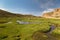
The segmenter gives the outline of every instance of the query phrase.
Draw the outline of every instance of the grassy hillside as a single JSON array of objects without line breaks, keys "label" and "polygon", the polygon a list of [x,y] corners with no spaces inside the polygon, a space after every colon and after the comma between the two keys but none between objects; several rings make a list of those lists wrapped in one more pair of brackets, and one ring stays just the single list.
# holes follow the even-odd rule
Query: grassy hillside
[{"label": "grassy hillside", "polygon": [[[36,17],[36,16],[32,16],[32,15],[18,15],[18,14],[13,14],[14,13],[6,12],[6,11],[3,11],[1,10],[1,12],[0,15],[2,16],[0,17],[0,40],[49,40],[50,39],[50,40],[60,40],[60,19],[46,19],[46,18],[42,18],[42,17]],[[45,32],[48,31],[50,29],[50,26],[51,24],[54,24],[54,26],[56,26],[56,28],[51,32],[51,35],[52,37],[51,38],[48,38],[48,37]],[[23,22],[30,22],[30,24],[20,24],[17,22],[18,19],[19,21],[23,21]],[[54,37],[54,38],[53,38]],[[56,38],[56,39],[55,39]]]}]

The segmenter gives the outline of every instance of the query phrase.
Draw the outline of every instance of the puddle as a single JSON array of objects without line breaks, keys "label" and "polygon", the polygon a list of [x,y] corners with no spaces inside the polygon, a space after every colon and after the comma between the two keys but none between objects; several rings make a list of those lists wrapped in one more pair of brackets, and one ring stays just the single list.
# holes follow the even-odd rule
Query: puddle
[{"label": "puddle", "polygon": [[26,22],[17,20],[16,22],[19,24],[30,24],[30,22]]},{"label": "puddle", "polygon": [[19,24],[40,24],[40,22],[31,22],[23,21],[17,20],[16,22]]}]

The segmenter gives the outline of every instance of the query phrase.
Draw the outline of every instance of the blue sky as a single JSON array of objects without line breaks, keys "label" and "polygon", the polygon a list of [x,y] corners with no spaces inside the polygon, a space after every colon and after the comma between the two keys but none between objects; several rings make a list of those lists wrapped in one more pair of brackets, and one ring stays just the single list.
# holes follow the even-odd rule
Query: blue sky
[{"label": "blue sky", "polygon": [[0,0],[0,9],[6,10],[11,12],[24,14],[28,14],[37,15],[41,15],[42,13],[51,11],[55,8],[60,8],[60,0]]}]

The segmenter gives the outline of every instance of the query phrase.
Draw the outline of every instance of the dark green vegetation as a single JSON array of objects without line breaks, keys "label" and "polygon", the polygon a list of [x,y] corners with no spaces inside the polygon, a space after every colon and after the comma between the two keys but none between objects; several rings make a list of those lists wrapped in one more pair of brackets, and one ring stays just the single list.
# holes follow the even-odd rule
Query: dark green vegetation
[{"label": "dark green vegetation", "polygon": [[[22,15],[14,14],[4,11],[0,10],[1,11],[0,14],[1,15],[0,20],[0,40],[60,40],[60,19],[48,19],[40,17],[38,17],[30,15]],[[28,22],[39,22],[39,24],[18,24],[16,21],[18,20]],[[51,24],[55,26],[56,28],[50,33],[51,37],[47,37],[49,36],[44,32],[49,32],[47,31],[51,28],[50,27]]]}]

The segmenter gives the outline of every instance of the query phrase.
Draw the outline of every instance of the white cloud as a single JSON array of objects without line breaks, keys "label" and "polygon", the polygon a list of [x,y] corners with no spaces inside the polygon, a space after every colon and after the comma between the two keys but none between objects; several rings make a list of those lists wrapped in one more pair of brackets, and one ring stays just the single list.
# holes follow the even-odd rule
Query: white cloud
[{"label": "white cloud", "polygon": [[41,3],[41,6],[39,7],[47,9],[53,6],[54,4],[52,0],[48,0],[44,3]]},{"label": "white cloud", "polygon": [[47,9],[55,5],[54,0],[35,0],[35,2],[39,4],[40,8],[45,9]]},{"label": "white cloud", "polygon": [[6,10],[8,9],[2,8],[0,7],[1,10]]},{"label": "white cloud", "polygon": [[0,7],[0,9],[5,11],[12,12],[12,11],[6,8]]},{"label": "white cloud", "polygon": [[48,9],[46,10],[45,10],[41,13],[46,13],[54,11],[54,9]]}]

